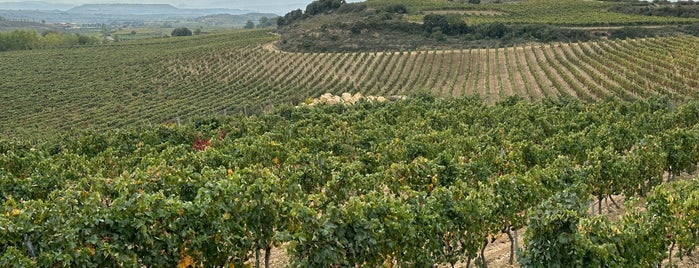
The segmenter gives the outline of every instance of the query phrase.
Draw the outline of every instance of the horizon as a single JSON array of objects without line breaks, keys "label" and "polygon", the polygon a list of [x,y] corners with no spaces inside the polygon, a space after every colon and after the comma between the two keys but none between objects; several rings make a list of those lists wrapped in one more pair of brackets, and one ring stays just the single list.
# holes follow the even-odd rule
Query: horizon
[{"label": "horizon", "polygon": [[[85,4],[169,4],[178,8],[207,9],[213,9],[218,8],[248,10],[266,13],[274,13],[279,15],[283,15],[290,11],[300,8],[303,9],[314,0],[274,0],[262,2],[254,0],[212,0],[198,1],[176,0],[150,0],[146,2],[134,0],[102,0],[98,1],[80,0],[29,0],[25,1],[19,0],[0,0],[0,4],[17,3],[38,3],[56,5],[70,5],[73,7]],[[348,0],[347,3],[356,2],[362,2],[359,0]]]}]

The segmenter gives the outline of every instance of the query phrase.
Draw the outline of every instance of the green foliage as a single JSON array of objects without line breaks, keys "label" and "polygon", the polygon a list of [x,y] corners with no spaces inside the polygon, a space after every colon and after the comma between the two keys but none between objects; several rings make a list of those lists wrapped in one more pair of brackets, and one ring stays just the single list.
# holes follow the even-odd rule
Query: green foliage
[{"label": "green foliage", "polygon": [[465,22],[457,16],[451,16],[434,14],[430,14],[425,16],[423,20],[423,24],[425,31],[429,33],[433,33],[433,31],[438,30],[445,34],[450,35],[459,35],[467,33],[469,29]]},{"label": "green foliage", "polygon": [[175,37],[182,36],[192,36],[192,31],[189,29],[185,27],[179,27],[181,28],[177,28],[172,31],[171,36]]},{"label": "green foliage", "polygon": [[0,51],[15,50],[27,50],[38,47],[39,42],[40,38],[39,34],[35,31],[30,31],[16,30],[9,33],[0,33]]},{"label": "green foliage", "polygon": [[305,12],[305,15],[312,16],[333,11],[336,10],[346,3],[344,0],[316,0],[307,5]]},{"label": "green foliage", "polygon": [[[274,107],[316,97],[323,92],[338,94],[349,92],[376,96],[407,95],[420,91],[428,91],[439,97],[480,95],[487,103],[492,104],[513,94],[529,100],[565,98],[566,94],[589,102],[611,98],[632,100],[664,95],[673,101],[692,99],[699,81],[693,71],[694,54],[686,52],[699,48],[697,37],[673,37],[618,41],[603,41],[565,45],[545,44],[524,49],[456,50],[445,53],[439,50],[409,50],[374,53],[278,53],[262,45],[281,40],[265,30],[212,33],[184,39],[156,39],[91,46],[11,52],[5,53],[0,58],[0,69],[5,75],[0,84],[13,90],[5,91],[0,98],[0,137],[40,138],[87,129],[103,130],[185,122],[193,118],[223,115],[251,115],[270,110]],[[424,36],[422,26],[393,19],[388,21],[368,19],[362,22],[361,32],[379,28],[392,31],[397,25]],[[460,38],[447,36],[446,45],[461,42]],[[662,126],[664,121],[654,119],[645,125]],[[541,68],[547,75],[531,78]],[[359,75],[367,70],[378,70],[370,75]],[[107,61],[117,67],[104,68]],[[624,127],[617,126],[615,131],[625,131]],[[569,147],[577,146],[571,138]],[[475,31],[481,26],[470,26]]]},{"label": "green foliage", "polygon": [[247,24],[243,27],[246,29],[254,29],[255,27],[254,21],[253,23],[251,20],[249,20],[245,23]]},{"label": "green foliage", "polygon": [[405,5],[401,4],[394,4],[396,5],[391,5],[384,8],[385,11],[390,13],[394,13],[403,14],[408,13],[408,9]]},{"label": "green foliage", "polygon": [[[561,266],[653,266],[673,256],[665,251],[673,243],[679,255],[696,248],[699,186],[695,181],[661,184],[663,171],[668,169],[668,155],[693,143],[688,126],[696,125],[695,102],[677,107],[665,100],[585,104],[578,101],[529,103],[517,98],[489,106],[478,99],[441,99],[421,93],[406,100],[377,104],[361,102],[353,106],[286,107],[254,117],[225,117],[197,120],[184,126],[153,126],[139,130],[116,130],[49,139],[37,143],[0,140],[0,262],[5,266],[83,266],[87,267],[138,266],[241,266],[262,251],[288,244],[294,266],[430,266],[460,263],[475,264],[488,263],[481,252],[500,235],[528,226],[521,262],[524,267]],[[614,194],[647,197],[646,210],[631,210],[614,221],[585,213],[592,196]],[[699,158],[676,158],[695,166]],[[570,148],[569,139],[580,146]]]},{"label": "green foliage", "polygon": [[[457,10],[469,11],[470,10],[503,12],[502,15],[485,16],[464,14],[462,18],[470,25],[484,24],[498,22],[509,24],[541,24],[579,26],[628,25],[649,25],[687,23],[696,22],[697,18],[648,16],[637,14],[627,14],[611,11],[616,7],[629,5],[624,3],[616,3],[601,1],[551,0],[527,0],[521,1],[517,4],[487,3],[476,4],[469,1],[419,0],[369,0],[365,3],[372,7],[379,9],[396,4],[404,4],[413,14],[422,11],[426,14],[430,11]],[[415,15],[410,18],[416,21],[421,21],[421,15]],[[683,7],[686,11],[688,7]]]},{"label": "green foliage", "polygon": [[296,21],[306,18],[306,16],[301,9],[297,9],[292,11],[291,11],[286,14],[282,17],[278,18],[277,23],[278,26],[283,26],[291,24]]},{"label": "green foliage", "polygon": [[264,16],[259,19],[259,24],[258,22],[257,28],[267,28],[271,27],[276,26],[276,22],[277,18],[271,18]]},{"label": "green foliage", "polygon": [[524,267],[581,267],[594,264],[585,259],[591,255],[582,238],[577,235],[577,229],[580,219],[585,213],[587,203],[585,191],[578,187],[573,187],[554,196],[536,208],[530,218],[530,223],[525,236],[525,249],[519,258],[520,264]]}]

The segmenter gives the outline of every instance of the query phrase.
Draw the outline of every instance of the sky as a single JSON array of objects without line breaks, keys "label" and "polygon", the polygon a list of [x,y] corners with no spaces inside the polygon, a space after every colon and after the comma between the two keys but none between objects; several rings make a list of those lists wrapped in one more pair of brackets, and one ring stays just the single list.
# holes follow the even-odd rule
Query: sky
[{"label": "sky", "polygon": [[[114,3],[137,3],[142,4],[146,3],[161,4],[170,4],[176,7],[185,8],[218,8],[245,9],[263,12],[271,12],[284,15],[287,12],[299,8],[304,9],[307,4],[314,0],[145,0],[82,0],[0,0],[0,3],[9,2],[36,1],[54,3],[78,5],[83,4]],[[346,2],[358,2],[361,0],[349,0]]]}]

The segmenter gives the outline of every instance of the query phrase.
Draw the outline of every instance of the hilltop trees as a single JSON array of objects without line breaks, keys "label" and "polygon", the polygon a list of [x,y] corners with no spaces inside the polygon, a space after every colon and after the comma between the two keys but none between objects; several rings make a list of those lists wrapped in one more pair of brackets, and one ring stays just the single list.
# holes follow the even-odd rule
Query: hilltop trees
[{"label": "hilltop trees", "polygon": [[309,4],[306,9],[305,14],[311,16],[335,10],[339,8],[343,5],[346,4],[345,0],[318,0]]},{"label": "hilltop trees", "polygon": [[306,17],[301,9],[296,9],[286,14],[282,17],[280,17],[277,21],[277,25],[279,26],[283,26],[288,25],[296,21],[304,19]]},{"label": "hilltop trees", "polygon": [[192,34],[193,34],[191,30],[185,27],[179,27],[181,28],[177,28],[172,31],[171,36],[175,37],[178,36],[192,36]]},{"label": "hilltop trees", "polygon": [[317,0],[307,5],[305,13],[300,9],[294,10],[288,13],[284,17],[280,17],[277,21],[277,26],[283,26],[288,25],[296,21],[304,19],[308,17],[324,13],[328,13],[337,10],[342,6],[347,4],[345,0]]}]

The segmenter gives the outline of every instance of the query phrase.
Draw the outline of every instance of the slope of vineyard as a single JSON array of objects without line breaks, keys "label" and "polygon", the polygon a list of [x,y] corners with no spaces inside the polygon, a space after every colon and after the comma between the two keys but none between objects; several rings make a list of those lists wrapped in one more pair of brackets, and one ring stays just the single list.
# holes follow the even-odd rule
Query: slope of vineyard
[{"label": "slope of vineyard", "polygon": [[[626,14],[610,11],[612,7],[621,3],[597,1],[559,0],[542,0],[506,1],[499,3],[470,4],[465,1],[435,0],[412,0],[408,1],[402,0],[367,0],[367,4],[373,7],[382,8],[393,5],[404,4],[412,13],[440,11],[448,10],[453,14],[460,10],[465,11],[472,11],[477,10],[498,12],[498,15],[482,15],[482,13],[463,12],[464,18],[469,24],[477,24],[494,22],[515,23],[540,23],[556,25],[595,26],[604,25],[634,25],[680,23],[695,22],[699,21],[695,18],[663,17],[654,17]],[[422,15],[418,14],[409,16],[411,20],[421,21]]]},{"label": "slope of vineyard", "polygon": [[47,135],[85,128],[105,129],[114,127],[175,122],[195,117],[237,113],[255,113],[281,103],[299,103],[327,92],[338,95],[344,92],[381,96],[403,95],[418,91],[428,91],[440,96],[464,96],[478,94],[490,104],[514,94],[532,100],[547,98],[578,98],[589,101],[611,98],[630,100],[660,95],[681,98],[693,97],[699,86],[699,60],[695,52],[699,50],[699,37],[673,37],[581,43],[536,44],[522,47],[449,51],[419,51],[344,53],[284,53],[277,51],[269,44],[278,38],[265,31],[240,31],[187,38],[175,38],[84,48],[25,51],[3,53],[0,62],[2,96],[0,100],[0,132],[6,136],[25,136]]},{"label": "slope of vineyard", "polygon": [[[587,104],[580,101],[529,102],[515,97],[491,106],[475,98],[439,99],[420,93],[402,101],[307,107],[283,107],[257,117],[222,117],[196,121],[186,126],[156,126],[133,130],[116,130],[53,138],[38,143],[0,140],[0,267],[238,267],[261,251],[264,256],[273,247],[287,246],[292,267],[428,267],[488,263],[484,250],[501,236],[512,241],[518,237],[517,230],[527,226],[522,245],[514,245],[507,251],[523,250],[519,263],[526,267],[610,267],[657,266],[665,261],[675,261],[697,247],[699,183],[695,180],[677,182],[675,177],[695,172],[699,158],[699,101],[678,104],[666,98],[626,102],[615,100]],[[602,202],[620,196],[636,201],[643,210],[631,210],[613,219],[599,215]],[[589,210],[593,197],[601,204]]]}]

